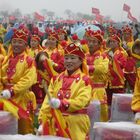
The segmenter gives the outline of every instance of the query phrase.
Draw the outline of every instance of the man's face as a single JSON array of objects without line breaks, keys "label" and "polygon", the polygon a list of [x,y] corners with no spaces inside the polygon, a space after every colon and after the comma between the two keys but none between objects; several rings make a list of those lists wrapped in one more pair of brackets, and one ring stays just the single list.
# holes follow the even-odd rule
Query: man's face
[{"label": "man's face", "polygon": [[23,52],[26,48],[26,44],[23,40],[19,39],[18,39],[14,38],[16,39],[12,39],[11,45],[12,43],[13,53],[15,54],[19,54]]}]

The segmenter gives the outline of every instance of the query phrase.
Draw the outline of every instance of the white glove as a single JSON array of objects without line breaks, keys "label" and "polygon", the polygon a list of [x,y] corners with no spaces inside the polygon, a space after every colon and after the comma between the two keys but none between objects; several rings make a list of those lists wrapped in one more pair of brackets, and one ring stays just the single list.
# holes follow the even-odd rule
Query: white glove
[{"label": "white glove", "polygon": [[140,112],[137,112],[135,115],[134,120],[136,123],[139,119],[140,121]]},{"label": "white glove", "polygon": [[42,135],[43,133],[43,125],[39,125],[39,128],[37,130],[36,135]]},{"label": "white glove", "polygon": [[9,90],[5,89],[7,90],[3,90],[0,94],[0,98],[8,99],[11,98],[11,94]]},{"label": "white glove", "polygon": [[52,98],[50,101],[50,106],[55,109],[59,108],[61,103],[59,99],[57,98]]},{"label": "white glove", "polygon": [[43,61],[47,59],[48,58],[44,55],[41,55],[39,59],[41,61]]},{"label": "white glove", "polygon": [[109,55],[112,59],[114,55],[113,51],[109,51],[108,55]]},{"label": "white glove", "polygon": [[50,60],[50,62],[52,66],[56,66],[57,67],[59,65],[52,60]]},{"label": "white glove", "polygon": [[126,42],[124,41],[122,45],[125,50],[128,50],[129,49]]}]

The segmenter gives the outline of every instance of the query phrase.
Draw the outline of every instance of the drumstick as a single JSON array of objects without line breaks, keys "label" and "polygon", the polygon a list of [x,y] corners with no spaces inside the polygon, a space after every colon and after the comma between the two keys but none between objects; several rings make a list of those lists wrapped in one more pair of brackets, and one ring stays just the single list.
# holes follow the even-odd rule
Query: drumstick
[{"label": "drumstick", "polygon": [[44,91],[47,95],[50,102],[51,99],[51,96],[48,90],[48,87],[45,80],[42,80],[42,83]]}]

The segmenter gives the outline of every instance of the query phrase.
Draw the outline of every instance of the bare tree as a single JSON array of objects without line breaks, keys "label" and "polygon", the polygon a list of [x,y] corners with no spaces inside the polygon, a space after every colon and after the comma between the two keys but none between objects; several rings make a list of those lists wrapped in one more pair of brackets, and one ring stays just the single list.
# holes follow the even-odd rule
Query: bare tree
[{"label": "bare tree", "polygon": [[9,15],[8,11],[7,10],[5,11],[0,11],[0,15],[4,18],[8,17]]},{"label": "bare tree", "polygon": [[12,13],[11,15],[12,15],[19,19],[20,18],[22,17],[22,14],[20,10],[19,9],[15,9]]},{"label": "bare tree", "polygon": [[84,14],[79,12],[77,13],[76,14],[78,20],[82,20],[84,15],[82,15]]},{"label": "bare tree", "polygon": [[44,17],[47,17],[47,11],[48,13],[47,9],[43,9],[42,8],[41,13]]},{"label": "bare tree", "polygon": [[70,9],[66,9],[64,12],[68,17],[68,19],[71,19],[73,13]]},{"label": "bare tree", "polygon": [[48,10],[47,15],[49,18],[49,20],[53,20],[54,16],[55,16],[55,12],[51,11],[49,11]]}]

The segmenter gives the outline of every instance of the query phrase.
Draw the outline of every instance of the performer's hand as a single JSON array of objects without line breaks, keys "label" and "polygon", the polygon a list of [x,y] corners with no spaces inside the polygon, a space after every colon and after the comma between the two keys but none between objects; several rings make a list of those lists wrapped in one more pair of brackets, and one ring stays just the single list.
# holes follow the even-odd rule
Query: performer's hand
[{"label": "performer's hand", "polygon": [[37,130],[36,135],[42,135],[43,133],[43,125],[42,124],[40,125],[39,126]]},{"label": "performer's hand", "polygon": [[125,41],[123,41],[122,46],[126,51],[128,49],[127,44]]},{"label": "performer's hand", "polygon": [[47,56],[43,55],[41,55],[39,59],[41,61],[43,61],[47,59]]},{"label": "performer's hand", "polygon": [[140,112],[138,112],[135,114],[134,121],[136,124],[140,124]]},{"label": "performer's hand", "polygon": [[50,101],[50,106],[55,109],[59,108],[61,104],[61,101],[57,98],[52,98]]},{"label": "performer's hand", "polygon": [[109,51],[108,54],[112,59],[114,56],[114,55],[113,51]]},{"label": "performer's hand", "polygon": [[140,63],[139,59],[136,63],[136,68],[139,68],[140,67]]},{"label": "performer's hand", "polygon": [[5,90],[3,90],[0,94],[0,98],[8,99],[11,98],[11,92],[7,89]]}]

